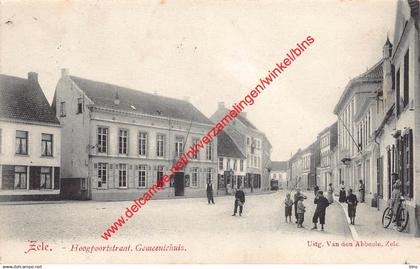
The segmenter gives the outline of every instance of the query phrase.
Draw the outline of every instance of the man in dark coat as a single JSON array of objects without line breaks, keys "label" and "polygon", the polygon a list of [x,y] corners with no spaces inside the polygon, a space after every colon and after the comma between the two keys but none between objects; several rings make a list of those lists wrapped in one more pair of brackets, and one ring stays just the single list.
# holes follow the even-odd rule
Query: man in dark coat
[{"label": "man in dark coat", "polygon": [[298,223],[298,219],[297,206],[298,202],[300,199],[300,197],[303,197],[302,192],[301,194],[300,189],[297,189],[295,194],[294,195],[294,210],[296,221],[296,223]]},{"label": "man in dark coat", "polygon": [[348,205],[348,216],[350,219],[351,225],[355,225],[356,208],[357,208],[358,201],[356,196],[357,195],[353,194],[352,188],[348,190],[348,195],[346,198],[346,202]]},{"label": "man in dark coat", "polygon": [[209,182],[208,181],[206,191],[208,200],[208,204],[213,203],[211,204],[215,204],[214,202],[213,193],[213,189],[212,184],[213,183]]},{"label": "man in dark coat", "polygon": [[236,191],[235,196],[234,210],[234,214],[231,216],[236,216],[237,210],[239,205],[239,216],[243,215],[242,214],[243,208],[243,206],[245,202],[245,195],[241,187],[240,189]]},{"label": "man in dark coat", "polygon": [[319,190],[314,200],[314,204],[316,204],[316,207],[315,212],[313,218],[314,227],[311,229],[317,229],[317,224],[319,218],[319,220],[321,225],[321,229],[323,232],[324,228],[325,220],[326,209],[329,205],[330,204],[328,200],[323,196],[323,192]]}]

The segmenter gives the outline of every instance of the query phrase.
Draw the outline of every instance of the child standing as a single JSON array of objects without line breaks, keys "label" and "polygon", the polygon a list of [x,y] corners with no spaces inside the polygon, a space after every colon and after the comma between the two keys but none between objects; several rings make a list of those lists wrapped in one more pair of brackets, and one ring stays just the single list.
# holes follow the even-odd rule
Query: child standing
[{"label": "child standing", "polygon": [[297,228],[303,228],[303,225],[302,225],[304,221],[304,214],[306,210],[304,209],[306,208],[303,202],[304,198],[305,197],[301,196],[297,204],[297,208],[298,222]]},{"label": "child standing", "polygon": [[287,224],[287,218],[289,218],[289,222],[291,222],[292,209],[293,205],[293,199],[292,201],[291,196],[289,192],[287,195],[286,193],[286,197],[284,201],[285,211],[285,221]]}]

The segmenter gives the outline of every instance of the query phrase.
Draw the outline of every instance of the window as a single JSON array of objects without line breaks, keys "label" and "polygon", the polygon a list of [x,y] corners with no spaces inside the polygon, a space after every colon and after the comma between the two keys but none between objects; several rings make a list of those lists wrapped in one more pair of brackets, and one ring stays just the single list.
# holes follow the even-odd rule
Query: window
[{"label": "window", "polygon": [[405,133],[401,139],[404,141],[402,142],[403,146],[403,160],[401,160],[402,164],[402,170],[403,176],[401,176],[402,180],[402,193],[403,195],[408,197],[413,198],[413,185],[414,181],[413,172],[413,140],[412,129],[409,129],[406,134]]},{"label": "window", "polygon": [[164,157],[164,137],[165,139],[164,135],[157,135],[157,157]]},{"label": "window", "polygon": [[77,101],[77,111],[76,113],[78,114],[83,113],[83,98],[78,98]]},{"label": "window", "polygon": [[139,169],[138,174],[139,178],[138,187],[143,188],[147,187],[146,186],[146,173],[147,165],[139,165]]},{"label": "window", "polygon": [[403,88],[404,91],[403,96],[403,106],[405,107],[408,105],[409,101],[409,51],[408,49],[404,57],[404,67]]},{"label": "window", "polygon": [[0,154],[2,151],[2,129],[0,129]]},{"label": "window", "polygon": [[157,166],[157,175],[156,179],[158,184],[157,185],[158,187],[162,187],[164,186],[164,182],[163,181],[159,181],[163,176],[163,172],[164,166]]},{"label": "window", "polygon": [[127,164],[119,164],[119,182],[118,187],[123,188],[127,188]]},{"label": "window", "polygon": [[207,180],[207,183],[212,182],[213,176],[213,170],[212,168],[208,168],[207,171],[207,178],[206,176]]},{"label": "window", "polygon": [[66,115],[66,102],[61,102],[60,111],[60,117],[65,117]]},{"label": "window", "polygon": [[99,163],[98,166],[98,186],[99,188],[104,187],[106,186],[107,178],[107,164],[105,163]]},{"label": "window", "polygon": [[237,160],[234,160],[233,163],[233,170],[236,171],[237,171]]},{"label": "window", "polygon": [[51,167],[41,167],[41,172],[40,185],[40,189],[52,189],[52,171]]},{"label": "window", "polygon": [[15,183],[14,185],[15,189],[26,189],[27,187],[27,167],[25,166],[15,166]]},{"label": "window", "polygon": [[244,160],[240,160],[240,171],[244,171]]},{"label": "window", "polygon": [[42,134],[41,147],[41,155],[44,156],[53,156],[53,135],[51,134]]},{"label": "window", "polygon": [[250,145],[250,139],[251,138],[247,137],[247,145]]},{"label": "window", "polygon": [[219,170],[223,170],[223,158],[219,158]]},{"label": "window", "polygon": [[147,133],[143,132],[139,132],[139,155],[142,156],[146,156],[147,154]]},{"label": "window", "polygon": [[176,157],[181,157],[183,153],[183,149],[184,139],[183,137],[176,137],[175,144],[175,151]]},{"label": "window", "polygon": [[28,132],[24,131],[16,131],[16,154],[27,155],[28,153]]},{"label": "window", "polygon": [[198,183],[199,169],[197,168],[192,168],[192,175],[191,186],[194,187],[198,187]]},{"label": "window", "polygon": [[250,168],[251,164],[251,159],[250,154],[247,154],[247,166],[249,166]]},{"label": "window", "polygon": [[[197,160],[198,158],[199,160],[199,151],[198,151],[193,155],[193,159]],[[193,138],[193,145],[198,144],[200,139],[198,138]]]},{"label": "window", "polygon": [[107,153],[108,145],[108,128],[104,127],[98,127],[98,136],[97,145],[97,149],[99,153]]},{"label": "window", "polygon": [[230,170],[230,159],[227,159],[226,168],[226,170]]},{"label": "window", "polygon": [[212,160],[212,142],[210,142],[210,143],[206,145],[206,159],[208,160]]},{"label": "window", "polygon": [[128,136],[128,131],[123,129],[120,129],[119,132],[119,154],[127,154],[127,150]]}]

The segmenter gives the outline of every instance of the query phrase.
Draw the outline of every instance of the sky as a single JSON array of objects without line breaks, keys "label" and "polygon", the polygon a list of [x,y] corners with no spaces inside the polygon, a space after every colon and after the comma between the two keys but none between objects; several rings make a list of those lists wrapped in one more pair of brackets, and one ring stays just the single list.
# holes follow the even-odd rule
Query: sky
[{"label": "sky", "polygon": [[396,10],[396,0],[298,0],[292,1],[242,0],[185,1],[181,0],[133,1],[73,1],[69,0],[51,1],[0,1],[0,73],[21,77],[32,71],[39,73],[39,81],[50,103],[62,68],[68,68],[71,75],[106,82],[160,95],[184,99],[185,97],[207,116],[211,116],[217,108],[217,103],[223,101],[229,107],[243,98],[274,65],[282,60],[286,53],[309,35],[315,39],[314,44],[301,55],[247,110],[247,116],[259,129],[265,133],[273,146],[271,160],[286,160],[300,148],[305,148],[315,140],[319,132],[337,120],[333,110],[349,80],[371,67],[381,59],[383,46],[388,35],[392,41]]}]

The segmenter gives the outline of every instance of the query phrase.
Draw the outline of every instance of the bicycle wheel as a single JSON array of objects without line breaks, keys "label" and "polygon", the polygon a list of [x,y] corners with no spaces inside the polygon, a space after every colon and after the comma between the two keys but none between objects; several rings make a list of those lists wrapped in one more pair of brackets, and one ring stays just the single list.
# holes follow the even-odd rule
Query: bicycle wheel
[{"label": "bicycle wheel", "polygon": [[392,209],[391,207],[387,207],[384,211],[382,218],[382,224],[384,228],[388,228],[389,227],[391,223],[393,218],[393,214]]},{"label": "bicycle wheel", "polygon": [[404,208],[402,208],[400,209],[399,220],[397,222],[397,230],[400,232],[404,231],[406,228],[408,224],[409,219],[409,215],[408,211]]}]

